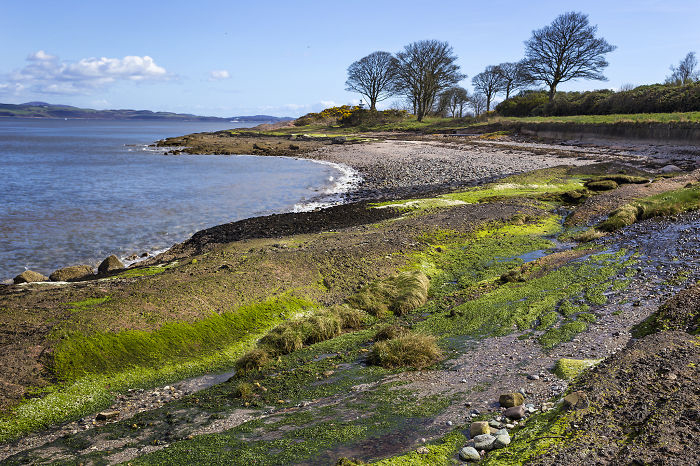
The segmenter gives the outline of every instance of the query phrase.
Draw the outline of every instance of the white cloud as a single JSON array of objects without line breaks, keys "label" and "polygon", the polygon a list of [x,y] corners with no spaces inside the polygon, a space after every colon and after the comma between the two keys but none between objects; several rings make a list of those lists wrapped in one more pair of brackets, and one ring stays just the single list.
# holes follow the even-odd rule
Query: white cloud
[{"label": "white cloud", "polygon": [[214,70],[210,72],[210,79],[213,80],[219,80],[228,79],[231,77],[229,71],[227,70]]},{"label": "white cloud", "polygon": [[27,57],[28,64],[23,68],[10,73],[0,84],[0,90],[5,86],[20,85],[29,90],[37,93],[52,94],[84,94],[96,89],[106,87],[118,81],[125,81],[142,82],[168,79],[170,76],[164,68],[156,64],[151,56],[127,56],[123,58],[85,58],[75,62],[63,61],[56,57],[41,50]]}]

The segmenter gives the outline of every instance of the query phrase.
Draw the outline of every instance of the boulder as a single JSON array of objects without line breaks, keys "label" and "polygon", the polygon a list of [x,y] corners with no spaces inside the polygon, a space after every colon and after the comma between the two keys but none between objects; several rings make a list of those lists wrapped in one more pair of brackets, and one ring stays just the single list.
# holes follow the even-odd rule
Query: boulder
[{"label": "boulder", "polygon": [[470,427],[470,437],[473,438],[479,435],[484,434],[490,434],[490,428],[488,423],[484,421],[478,421],[472,423]]},{"label": "boulder", "polygon": [[471,461],[475,462],[480,461],[481,457],[478,451],[474,448],[469,446],[461,449],[459,455],[460,459],[464,461]]},{"label": "boulder", "polygon": [[59,269],[53,272],[49,277],[51,281],[67,281],[76,280],[80,279],[85,278],[94,274],[94,270],[92,266],[86,265],[78,265],[74,266],[71,266]]},{"label": "boulder", "polygon": [[111,255],[105,259],[98,267],[98,273],[103,274],[116,270],[119,270],[125,268],[124,264],[119,260],[116,255]]},{"label": "boulder", "polygon": [[37,272],[32,271],[28,270],[16,276],[13,280],[14,284],[49,281],[48,277],[45,276]]},{"label": "boulder", "polygon": [[499,403],[502,407],[509,408],[515,406],[521,406],[524,402],[524,396],[520,393],[509,393],[500,395],[499,399]]},{"label": "boulder", "polygon": [[487,434],[483,434],[481,435],[477,435],[474,439],[474,448],[478,450],[489,450],[493,449],[493,445],[495,441],[495,437],[491,435]]},{"label": "boulder", "polygon": [[567,409],[583,409],[588,408],[589,404],[587,396],[584,392],[580,391],[575,391],[566,396],[563,401],[564,405]]},{"label": "boulder", "polygon": [[517,420],[521,419],[526,416],[525,415],[525,408],[521,405],[519,406],[514,406],[506,409],[505,413],[504,414],[507,418]]},{"label": "boulder", "polygon": [[663,167],[659,170],[660,172],[665,174],[669,173],[680,172],[681,170],[682,169],[677,166],[672,164],[670,164]]}]

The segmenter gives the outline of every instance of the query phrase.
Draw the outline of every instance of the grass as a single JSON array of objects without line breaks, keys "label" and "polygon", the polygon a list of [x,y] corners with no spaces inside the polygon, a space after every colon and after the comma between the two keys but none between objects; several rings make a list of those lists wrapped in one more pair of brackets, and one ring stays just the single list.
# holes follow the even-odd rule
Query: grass
[{"label": "grass", "polygon": [[[224,346],[218,345],[218,349],[210,354],[187,358],[167,358],[156,364],[146,367],[127,364],[124,369],[108,374],[96,374],[88,370],[85,376],[47,388],[48,394],[41,398],[28,399],[0,418],[0,442],[7,442],[29,432],[67,421],[73,420],[107,407],[113,402],[114,394],[132,388],[147,388],[206,373],[221,371],[231,368],[239,357],[263,334],[273,325],[287,316],[298,312],[312,304],[293,298],[281,298],[262,303],[256,308],[267,315],[258,320],[259,328],[250,327],[246,330],[237,327],[231,329],[232,334],[238,333],[239,340],[229,339],[229,344]],[[238,323],[245,325],[243,318],[250,315],[257,306],[247,306],[249,312],[241,313]],[[93,346],[82,357],[83,362],[95,355]],[[123,360],[126,353],[116,353],[118,360]],[[104,358],[105,354],[98,354],[98,359]]]},{"label": "grass", "polygon": [[379,341],[375,343],[369,355],[368,362],[388,369],[394,369],[403,367],[407,367],[415,369],[422,369],[431,366],[442,358],[442,353],[437,344],[434,336],[414,333],[413,332],[387,340]]},{"label": "grass", "polygon": [[420,307],[427,301],[429,284],[429,279],[422,271],[404,271],[395,276],[376,281],[366,286],[357,293],[347,299],[347,303],[351,306],[364,311],[376,317],[383,318],[391,314],[400,316]]},{"label": "grass", "polygon": [[568,123],[591,124],[632,123],[657,123],[690,122],[695,123],[700,122],[700,112],[674,112],[672,113],[649,113],[627,114],[591,115],[536,117],[494,117],[485,122],[475,124],[475,126],[483,125],[493,123],[511,122],[526,123]]},{"label": "grass", "polygon": [[597,229],[606,232],[611,232],[639,221],[659,216],[666,216],[676,214],[690,210],[694,210],[700,207],[700,186],[694,185],[692,186],[670,191],[644,198],[622,206],[611,213],[608,218],[596,226]]},{"label": "grass", "polygon": [[112,298],[109,296],[98,298],[88,298],[80,301],[70,302],[65,305],[73,312],[78,312],[82,310],[96,306],[106,302]]}]

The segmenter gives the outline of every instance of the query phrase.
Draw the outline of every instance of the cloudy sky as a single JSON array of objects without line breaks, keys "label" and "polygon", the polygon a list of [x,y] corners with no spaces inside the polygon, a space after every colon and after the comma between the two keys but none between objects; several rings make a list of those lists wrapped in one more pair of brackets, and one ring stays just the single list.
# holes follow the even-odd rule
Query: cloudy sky
[{"label": "cloudy sky", "polygon": [[515,1],[493,0],[486,2],[469,0],[429,2],[423,0],[334,2],[295,0],[258,2],[190,0],[150,1],[3,0],[0,6],[3,23],[0,34],[0,103],[18,103],[36,100],[94,108],[131,108],[225,116],[263,114],[295,116],[332,105],[357,102],[358,96],[344,90],[347,65],[375,50],[398,51],[409,42],[425,39],[447,40],[454,48],[463,72],[470,75],[462,84],[470,89],[470,78],[488,65],[521,59],[524,42],[533,30],[544,26],[565,11],[583,11],[599,29],[599,34],[619,48],[609,55],[608,82],[575,82],[559,87],[563,90],[580,90],[662,82],[670,67],[691,51],[700,52],[700,0]]}]

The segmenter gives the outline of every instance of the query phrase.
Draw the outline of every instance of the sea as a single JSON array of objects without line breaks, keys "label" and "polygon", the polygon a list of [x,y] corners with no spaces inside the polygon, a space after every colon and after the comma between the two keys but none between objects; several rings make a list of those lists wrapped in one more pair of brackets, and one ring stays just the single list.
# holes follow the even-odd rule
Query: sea
[{"label": "sea", "polygon": [[95,264],[114,253],[128,264],[156,254],[208,227],[251,217],[282,212],[309,210],[340,202],[342,195],[358,182],[358,175],[346,166],[293,158],[244,155],[166,155],[164,150],[151,146],[157,140],[196,132],[213,131],[245,126],[236,122],[159,121],[19,119],[0,118],[0,283],[28,269],[48,275],[57,268],[78,264]]}]

